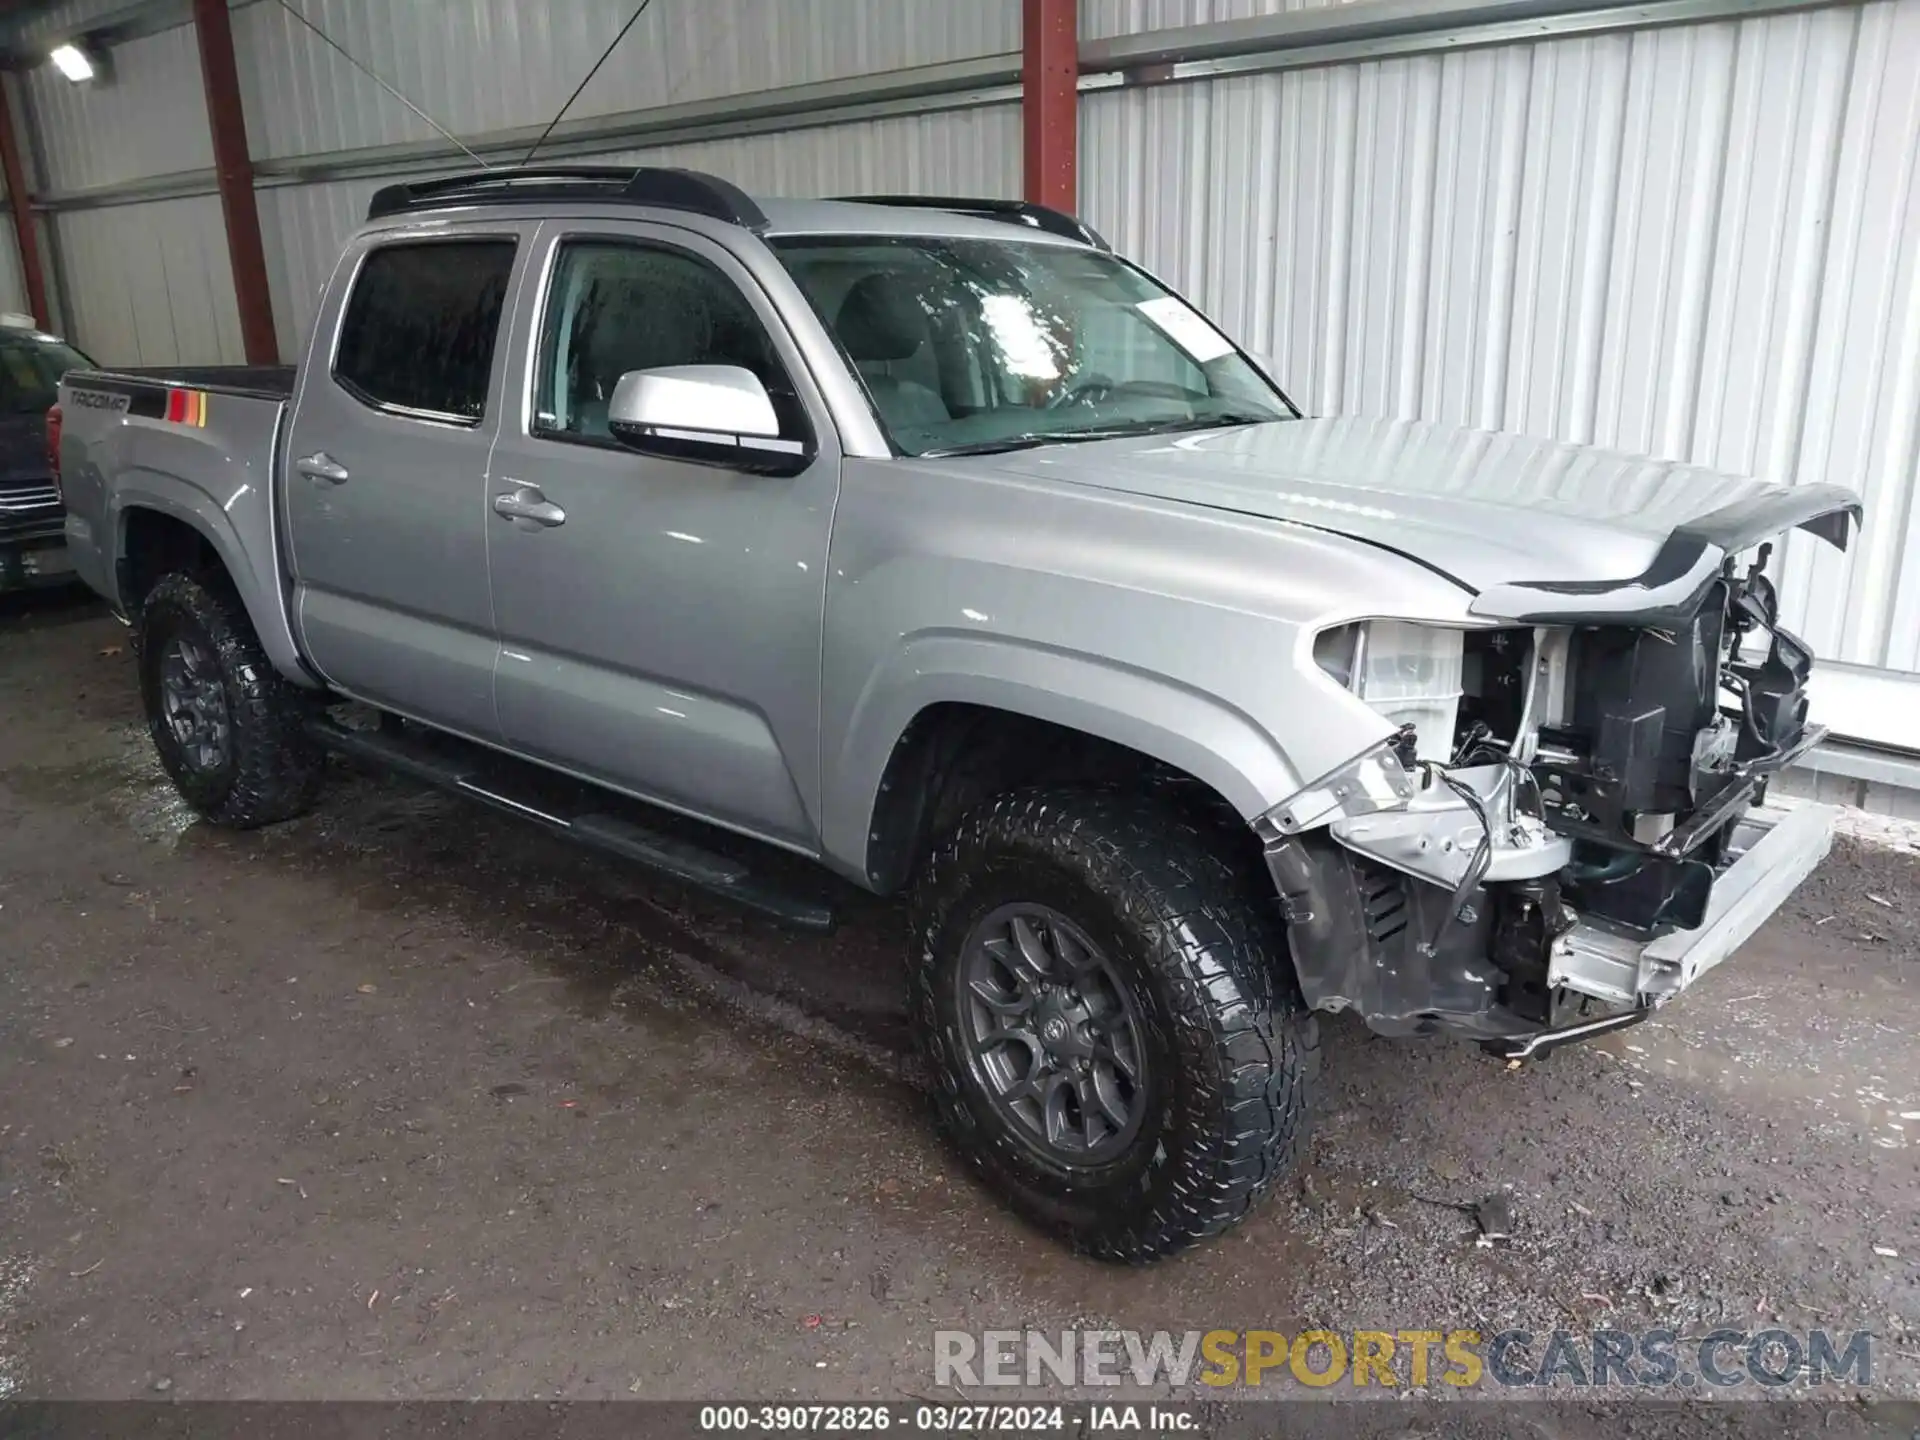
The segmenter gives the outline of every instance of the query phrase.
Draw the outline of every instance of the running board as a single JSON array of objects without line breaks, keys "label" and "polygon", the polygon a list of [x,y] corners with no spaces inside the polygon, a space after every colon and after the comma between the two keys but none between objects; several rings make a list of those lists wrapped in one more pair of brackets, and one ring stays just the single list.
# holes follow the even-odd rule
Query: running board
[{"label": "running board", "polygon": [[833,929],[837,919],[827,903],[756,878],[747,864],[680,838],[596,810],[562,814],[515,794],[506,771],[527,764],[473,748],[471,757],[422,743],[397,727],[368,730],[350,730],[325,717],[308,721],[307,732],[326,749],[539,824],[556,835],[621,858],[685,884],[715,894],[797,928],[823,932]]}]

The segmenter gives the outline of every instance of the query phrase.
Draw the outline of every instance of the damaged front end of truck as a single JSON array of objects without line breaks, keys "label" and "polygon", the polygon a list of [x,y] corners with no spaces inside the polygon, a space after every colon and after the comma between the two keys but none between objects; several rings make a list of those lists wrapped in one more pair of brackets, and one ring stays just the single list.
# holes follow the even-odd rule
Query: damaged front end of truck
[{"label": "damaged front end of truck", "polygon": [[1307,1004],[1326,1011],[1356,1010],[1381,1034],[1456,1033],[1516,1059],[1638,1022],[1740,946],[1826,855],[1833,817],[1825,807],[1767,808],[1767,782],[1823,736],[1808,720],[1809,648],[1779,623],[1777,594],[1765,573],[1772,537],[1798,526],[1844,549],[1860,507],[1849,491],[1805,486],[1717,512],[1672,533],[1646,575],[1620,585],[1534,583],[1483,589],[1470,611],[1485,627],[1466,629],[1384,619],[1337,626],[1315,636],[1314,657],[1321,668],[1398,727],[1393,735],[1282,802],[1257,821]]}]

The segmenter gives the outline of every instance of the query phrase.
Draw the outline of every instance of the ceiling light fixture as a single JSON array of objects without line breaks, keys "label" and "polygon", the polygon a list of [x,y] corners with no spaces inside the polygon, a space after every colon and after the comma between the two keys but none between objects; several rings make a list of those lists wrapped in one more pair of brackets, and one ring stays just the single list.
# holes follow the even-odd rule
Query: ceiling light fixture
[{"label": "ceiling light fixture", "polygon": [[63,43],[52,51],[49,58],[67,80],[77,84],[95,79],[99,69],[94,57],[74,43]]}]

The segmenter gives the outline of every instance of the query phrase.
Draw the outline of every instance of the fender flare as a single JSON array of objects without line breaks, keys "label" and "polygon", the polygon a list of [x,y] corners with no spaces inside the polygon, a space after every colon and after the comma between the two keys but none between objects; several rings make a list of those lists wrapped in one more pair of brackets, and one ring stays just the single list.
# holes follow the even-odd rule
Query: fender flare
[{"label": "fender flare", "polygon": [[934,705],[959,702],[1051,723],[1144,753],[1209,785],[1249,822],[1302,784],[1274,739],[1245,714],[1215,697],[1114,661],[1028,642],[961,632],[927,632],[911,637],[874,670],[853,709],[838,753],[830,757],[823,817],[823,849],[840,870],[857,878],[867,873],[872,818],[894,748],[919,714]]},{"label": "fender flare", "polygon": [[164,516],[192,528],[208,544],[229,576],[267,656],[281,674],[294,683],[312,688],[317,682],[305,666],[292,633],[275,574],[261,574],[228,513],[206,492],[177,478],[149,474],[117,483],[112,499],[113,578],[120,610],[131,613],[124,587],[131,513],[142,510]]}]

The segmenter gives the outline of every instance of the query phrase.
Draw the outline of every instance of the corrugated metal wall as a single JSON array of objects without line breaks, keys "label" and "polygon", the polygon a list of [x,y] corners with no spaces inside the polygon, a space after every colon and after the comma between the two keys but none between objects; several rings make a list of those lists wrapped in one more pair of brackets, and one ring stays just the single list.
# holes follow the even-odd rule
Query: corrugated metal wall
[{"label": "corrugated metal wall", "polygon": [[[1274,355],[1282,376],[1312,410],[1416,416],[1586,440],[1796,481],[1840,480],[1866,492],[1872,519],[1848,557],[1797,537],[1777,563],[1790,615],[1828,657],[1918,671],[1920,666],[1920,0],[1867,0],[1809,12],[1089,93],[1082,98],[1082,210],[1120,246],[1193,295],[1248,345]],[[654,5],[575,106],[579,117],[1016,50],[1020,0],[682,0]],[[627,1],[300,0],[314,20],[456,131],[471,133],[544,122],[629,13]],[[78,339],[109,363],[238,359],[238,340],[217,200],[203,196],[60,214],[56,228]],[[1003,106],[626,152],[628,157],[706,166],[768,193],[937,188],[1013,194],[1019,185],[1018,107]],[[178,28],[116,47],[114,84],[75,89],[43,69],[27,79],[46,162],[39,184],[58,193],[210,164],[192,32]],[[233,18],[254,153],[279,158],[429,138],[430,128],[274,5],[241,1]],[[282,351],[292,356],[338,250],[378,181],[261,187],[259,196]],[[1291,0],[1079,0],[1086,39],[1319,6]]]},{"label": "corrugated metal wall", "polygon": [[1078,0],[1080,38],[1090,40],[1211,23],[1226,22],[1285,12],[1325,8],[1342,0]]},{"label": "corrugated metal wall", "polygon": [[36,7],[30,14],[5,16],[7,35],[16,49],[44,49],[52,37],[63,37],[127,10],[127,0],[51,0],[43,7]]},{"label": "corrugated metal wall", "polygon": [[[0,239],[0,308],[18,313],[26,313],[31,310],[26,291],[19,247],[10,235]],[[4,93],[15,137],[27,134],[23,121],[22,96],[18,86],[9,86]],[[33,157],[22,144],[22,166],[26,173],[29,193],[35,189],[37,176],[33,168]],[[10,198],[4,194],[4,182],[0,179],[0,203],[10,203]],[[46,231],[43,224],[38,236],[44,245]]]},{"label": "corrugated metal wall", "polygon": [[184,364],[239,364],[245,361],[223,222],[217,201],[195,197],[67,212],[56,216],[54,234],[68,274],[74,341],[101,363],[129,365]]},{"label": "corrugated metal wall", "polygon": [[[1020,44],[1019,0],[665,0],[650,7],[568,112],[573,119],[1017,50]],[[395,4],[388,0],[303,0],[303,13],[443,125],[461,135],[546,123],[633,12],[632,0],[575,0],[543,6],[522,0],[468,0],[459,4]],[[286,156],[433,138],[433,131],[274,4],[260,2],[233,12],[251,143],[257,156]]]},{"label": "corrugated metal wall", "polygon": [[214,163],[197,50],[192,28],[183,26],[113,47],[109,83],[72,85],[49,64],[26,71],[23,77],[44,160],[43,188],[65,193],[130,180],[204,168]]},{"label": "corrugated metal wall", "polygon": [[[946,190],[991,196],[1017,196],[1020,188],[1020,123],[1018,106],[1001,105],[972,110],[875,120],[756,136],[632,150],[595,158],[603,161],[688,166],[724,175],[751,192],[766,195],[815,195],[880,190]],[[294,357],[346,237],[363,222],[370,197],[380,180],[260,188],[259,205],[282,356]]]},{"label": "corrugated metal wall", "polygon": [[[47,233],[49,259],[57,246],[60,271],[70,291],[63,306],[74,342],[104,364],[239,363],[243,358],[221,211],[214,195],[57,213]],[[212,166],[212,148],[193,30],[179,27],[113,47],[109,84],[71,85],[47,64],[24,73],[22,91],[33,112],[39,189],[61,194]]]},{"label": "corrugated metal wall", "polygon": [[[29,314],[30,308],[21,272],[18,248],[14,244],[0,241],[0,311]],[[6,198],[0,194],[0,203]]]},{"label": "corrugated metal wall", "polygon": [[1081,200],[1089,222],[1206,307],[1243,343],[1274,355],[1280,375],[1310,410],[1419,417],[1582,440],[1800,482],[1833,481],[1861,488],[1871,511],[1864,537],[1846,557],[1799,535],[1779,565],[1787,611],[1824,654],[1867,665],[1920,668],[1920,240],[1920,0],[1876,0],[1866,6],[1088,95],[1082,104]]},{"label": "corrugated metal wall", "polygon": [[365,219],[368,203],[381,180],[355,180],[315,184],[257,188],[257,203],[268,270],[279,352],[283,360],[296,360],[322,291],[331,274],[346,239]]},{"label": "corrugated metal wall", "polygon": [[[678,0],[651,6],[568,113],[572,119],[1018,50],[1020,0]],[[550,6],[507,0],[391,4],[389,0],[301,0],[302,13],[448,128],[465,135],[546,123],[632,12],[631,0],[574,0]],[[76,340],[106,363],[209,363],[238,356],[230,279],[182,264],[178,248],[210,237],[223,267],[226,250],[214,195],[64,213],[59,221]],[[24,76],[47,158],[43,188],[60,194],[212,165],[194,33],[183,26],[114,47],[112,84],[73,87],[45,65]],[[710,165],[772,194],[825,188],[925,188],[937,180],[1006,195],[1018,191],[1017,110],[1001,106],[976,123],[961,113],[873,121],[638,153]],[[259,158],[308,155],[435,138],[432,129],[274,3],[237,3],[232,20],[252,153]],[[260,187],[259,200],[281,355],[293,356],[342,240],[362,220],[375,180]]]},{"label": "corrugated metal wall", "polygon": [[815,196],[892,190],[905,193],[945,193],[1018,198],[1021,186],[1021,119],[1018,105],[998,105],[979,109],[876,120],[742,138],[633,150],[613,158],[637,163],[685,166],[724,175],[752,193],[774,196]]}]

